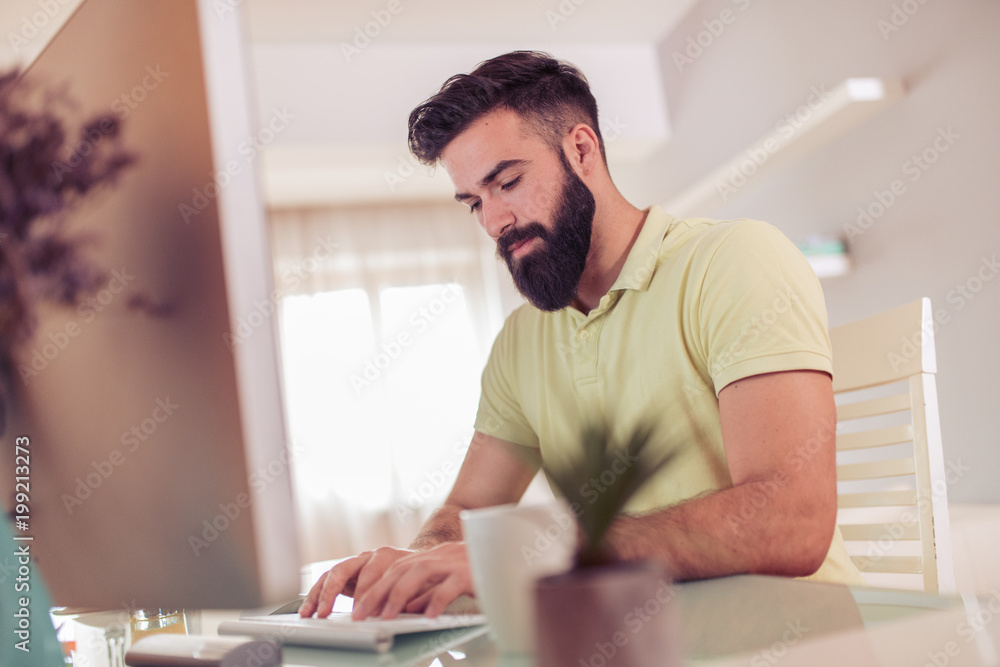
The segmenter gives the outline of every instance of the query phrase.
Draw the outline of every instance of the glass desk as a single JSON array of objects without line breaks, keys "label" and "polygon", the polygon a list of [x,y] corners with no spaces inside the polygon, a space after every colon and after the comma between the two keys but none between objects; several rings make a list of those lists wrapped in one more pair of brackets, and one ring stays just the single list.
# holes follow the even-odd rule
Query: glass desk
[{"label": "glass desk", "polygon": [[[771,577],[746,575],[679,584],[673,601],[677,606],[686,665],[721,667],[744,665],[755,667],[831,666],[950,667],[1000,665],[1000,591],[994,591],[993,597],[965,600],[883,589],[856,588]],[[499,654],[485,626],[398,638],[393,652],[379,655],[359,652],[284,646],[284,664],[290,667],[448,667],[527,667],[535,664],[531,657]],[[203,611],[200,620],[203,634],[213,634],[219,622],[237,616],[238,612]],[[659,664],[652,657],[649,666]],[[596,644],[600,638],[587,639]]]}]

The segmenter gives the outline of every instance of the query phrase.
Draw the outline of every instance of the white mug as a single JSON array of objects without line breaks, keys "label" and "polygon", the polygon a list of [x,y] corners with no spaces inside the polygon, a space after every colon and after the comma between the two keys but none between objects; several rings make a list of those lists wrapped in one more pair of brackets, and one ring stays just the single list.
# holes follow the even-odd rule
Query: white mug
[{"label": "white mug", "polygon": [[533,588],[538,577],[566,572],[572,566],[577,544],[577,524],[566,503],[558,500],[544,505],[528,506],[507,505],[464,511],[460,514],[478,603],[488,620],[501,651],[508,653],[532,653],[534,649],[535,618]]}]

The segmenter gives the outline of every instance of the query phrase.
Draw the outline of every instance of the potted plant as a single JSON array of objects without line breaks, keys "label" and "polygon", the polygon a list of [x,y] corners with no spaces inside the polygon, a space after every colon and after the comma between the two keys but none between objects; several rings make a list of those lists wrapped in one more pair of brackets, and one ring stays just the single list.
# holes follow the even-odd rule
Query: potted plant
[{"label": "potted plant", "polygon": [[619,562],[603,539],[612,523],[640,487],[673,458],[674,452],[656,453],[648,446],[654,439],[652,428],[640,425],[622,446],[613,442],[607,425],[586,428],[579,453],[564,465],[543,467],[551,482],[565,498],[580,524],[581,544],[571,571],[538,579],[535,589],[537,664],[549,667],[596,667],[680,664],[678,624],[671,601],[673,590],[668,573],[658,562]]},{"label": "potted plant", "polygon": [[136,159],[120,146],[121,121],[114,113],[100,114],[85,122],[74,132],[64,118],[76,110],[64,90],[41,90],[25,82],[17,69],[0,75],[0,435],[6,428],[7,408],[13,400],[19,371],[13,359],[18,347],[30,339],[36,327],[36,310],[43,301],[72,308],[103,285],[105,273],[87,260],[82,249],[94,238],[71,234],[65,229],[66,214],[94,190],[116,181],[122,170]]}]

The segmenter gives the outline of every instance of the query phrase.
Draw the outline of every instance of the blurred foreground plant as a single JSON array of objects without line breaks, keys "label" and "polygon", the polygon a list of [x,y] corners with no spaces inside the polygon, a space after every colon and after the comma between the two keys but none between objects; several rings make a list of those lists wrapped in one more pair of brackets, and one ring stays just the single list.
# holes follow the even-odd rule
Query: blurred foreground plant
[{"label": "blurred foreground plant", "polygon": [[135,156],[120,147],[120,118],[110,113],[96,116],[82,123],[75,132],[66,128],[78,125],[68,117],[77,111],[64,90],[40,90],[23,80],[20,70],[0,74],[0,434],[4,433],[13,372],[13,355],[18,345],[28,340],[36,328],[38,304],[45,301],[72,308],[98,289],[106,275],[83,256],[82,247],[95,239],[84,235],[70,235],[65,229],[66,214],[98,187],[115,182],[123,170],[135,161]]},{"label": "blurred foreground plant", "polygon": [[[567,464],[543,466],[547,475],[572,508],[578,508],[577,517],[586,539],[577,556],[576,567],[590,567],[612,563],[614,559],[604,543],[604,537],[611,524],[632,496],[657,472],[674,458],[675,450],[656,453],[648,447],[654,439],[652,426],[639,424],[622,446],[614,443],[607,424],[585,428],[582,437],[582,446]],[[591,486],[594,479],[600,480],[603,489],[595,498]],[[618,473],[613,464],[622,460],[626,463],[624,472]],[[606,484],[601,474],[609,471],[613,473],[612,481]]]}]

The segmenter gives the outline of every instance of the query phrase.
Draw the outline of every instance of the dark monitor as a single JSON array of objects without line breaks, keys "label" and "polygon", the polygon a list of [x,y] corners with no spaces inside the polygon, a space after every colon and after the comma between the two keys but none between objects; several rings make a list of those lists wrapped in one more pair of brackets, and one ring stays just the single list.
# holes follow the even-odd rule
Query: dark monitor
[{"label": "dark monitor", "polygon": [[139,157],[115,188],[99,192],[73,215],[68,228],[95,236],[91,256],[110,278],[92,298],[74,309],[45,308],[34,336],[16,362],[14,414],[5,434],[2,483],[6,504],[13,496],[14,437],[30,438],[30,529],[32,550],[55,605],[117,609],[125,605],[147,608],[244,608],[290,599],[300,591],[300,569],[290,482],[291,457],[283,415],[271,262],[263,207],[256,174],[263,130],[254,123],[240,13],[234,4],[207,0],[85,0],[26,73],[25,82],[37,87],[64,85],[79,104],[80,121],[109,111],[123,119],[123,144]]}]

